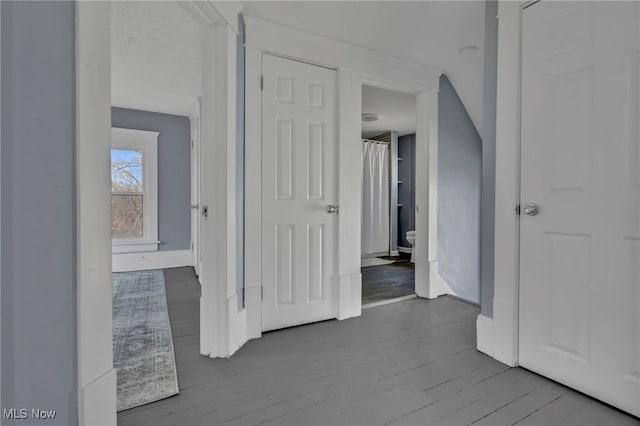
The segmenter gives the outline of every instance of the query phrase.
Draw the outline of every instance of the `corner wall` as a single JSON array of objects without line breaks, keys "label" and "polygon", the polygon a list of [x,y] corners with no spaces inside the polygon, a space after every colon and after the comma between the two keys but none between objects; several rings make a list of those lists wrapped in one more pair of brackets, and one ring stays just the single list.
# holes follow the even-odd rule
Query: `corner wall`
[{"label": "corner wall", "polygon": [[456,296],[476,303],[480,303],[480,209],[482,141],[454,88],[448,78],[443,75],[440,79],[438,118],[438,243],[437,251],[438,263],[438,272]]},{"label": "corner wall", "polygon": [[2,206],[2,289],[2,408],[37,408],[56,411],[55,419],[45,422],[51,425],[74,425],[78,423],[76,283],[75,112],[75,3],[70,1],[58,2],[2,2],[2,72],[2,168],[1,188]]}]

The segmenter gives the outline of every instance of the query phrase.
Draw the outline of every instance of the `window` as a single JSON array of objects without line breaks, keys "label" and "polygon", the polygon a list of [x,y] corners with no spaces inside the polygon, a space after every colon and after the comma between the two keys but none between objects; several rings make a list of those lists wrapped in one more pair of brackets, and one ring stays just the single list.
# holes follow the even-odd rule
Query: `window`
[{"label": "window", "polygon": [[157,174],[157,141],[159,133],[139,130],[112,128],[111,175],[112,253],[121,253],[153,251],[158,250],[158,197]]}]

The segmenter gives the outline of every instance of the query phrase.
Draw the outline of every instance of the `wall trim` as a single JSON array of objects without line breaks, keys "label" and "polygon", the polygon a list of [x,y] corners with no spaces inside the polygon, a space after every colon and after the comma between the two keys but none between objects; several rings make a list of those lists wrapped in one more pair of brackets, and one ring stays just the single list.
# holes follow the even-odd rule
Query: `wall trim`
[{"label": "wall trim", "polygon": [[520,141],[521,103],[522,11],[532,2],[528,1],[511,2],[500,1],[498,7],[498,41],[496,135],[495,243],[493,316],[492,337],[482,342],[484,350],[496,359],[510,366],[518,366],[519,312],[519,217],[515,213],[515,207],[520,201]]},{"label": "wall trim", "polygon": [[90,383],[82,386],[78,389],[78,398],[79,404],[83,409],[79,414],[79,424],[82,425],[110,426],[114,424],[109,421],[114,415],[110,410],[114,410],[117,404],[116,385],[116,369],[112,368]]},{"label": "wall trim", "polygon": [[225,24],[212,26],[206,29],[204,65],[204,74],[213,78],[205,78],[201,106],[201,159],[209,159],[206,167],[201,167],[201,204],[209,207],[209,215],[201,221],[201,291],[200,354],[210,357],[230,357],[246,339],[246,313],[238,309],[236,289],[237,274],[236,231],[236,143],[236,91],[228,88],[236,88],[236,75],[237,35],[231,27]]},{"label": "wall trim", "polygon": [[187,249],[185,250],[177,250],[159,251],[132,253],[116,253],[112,255],[112,272],[122,272],[161,269],[188,266],[192,266],[192,261],[191,250]]},{"label": "wall trim", "polygon": [[429,271],[430,289],[428,298],[432,299],[442,295],[447,295],[458,296],[452,289],[446,281],[439,273],[439,263],[436,259],[436,261],[429,261]]},{"label": "wall trim", "polygon": [[361,301],[362,295],[362,273],[353,273],[353,274],[340,275],[338,286],[338,311],[336,315],[337,319],[342,320],[360,316],[362,307]]},{"label": "wall trim", "polygon": [[112,292],[111,269],[111,193],[108,183],[110,179],[111,121],[110,34],[110,5],[106,2],[95,3],[76,1],[75,6],[76,30],[76,56],[75,60],[76,86],[76,175],[77,301],[77,346],[78,419],[79,425],[112,425],[117,423],[116,406],[116,375],[113,369],[112,340]]},{"label": "wall trim", "polygon": [[482,352],[494,358],[493,329],[493,319],[487,316],[480,314],[476,320],[477,344],[477,349]]}]

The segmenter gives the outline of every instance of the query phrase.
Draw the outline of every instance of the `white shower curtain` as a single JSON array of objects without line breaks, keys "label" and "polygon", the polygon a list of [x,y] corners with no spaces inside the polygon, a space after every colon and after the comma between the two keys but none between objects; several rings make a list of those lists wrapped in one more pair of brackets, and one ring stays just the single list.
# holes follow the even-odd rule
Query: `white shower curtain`
[{"label": "white shower curtain", "polygon": [[362,257],[378,254],[389,253],[389,233],[390,229],[389,206],[389,179],[388,160],[389,150],[388,144],[368,142],[362,141],[363,155],[362,208]]}]

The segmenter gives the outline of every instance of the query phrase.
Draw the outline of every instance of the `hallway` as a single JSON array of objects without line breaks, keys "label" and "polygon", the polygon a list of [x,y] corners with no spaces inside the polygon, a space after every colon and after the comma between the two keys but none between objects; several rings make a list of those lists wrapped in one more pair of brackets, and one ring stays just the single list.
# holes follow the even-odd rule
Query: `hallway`
[{"label": "hallway", "polygon": [[479,308],[447,297],[434,300],[415,299],[365,310],[361,317],[340,322],[329,321],[267,333],[259,340],[250,341],[230,359],[209,359],[199,355],[199,286],[191,268],[177,268],[164,271],[176,357],[180,394],[164,400],[118,413],[119,425],[200,425],[227,424],[332,425],[337,424],[370,425],[394,424],[501,425],[511,424],[530,425],[556,424],[571,425],[605,424],[610,425],[637,425],[639,421],[524,369],[511,369],[476,350],[475,323]]}]

